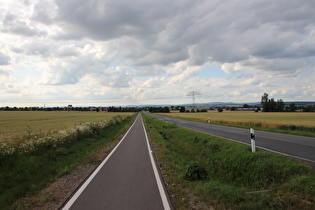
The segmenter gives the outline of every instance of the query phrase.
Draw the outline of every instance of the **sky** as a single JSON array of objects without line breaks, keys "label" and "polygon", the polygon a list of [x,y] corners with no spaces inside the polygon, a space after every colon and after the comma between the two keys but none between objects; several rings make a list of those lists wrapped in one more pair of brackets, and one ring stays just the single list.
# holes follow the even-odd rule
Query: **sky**
[{"label": "sky", "polygon": [[253,0],[244,2],[243,0],[176,0],[172,1],[160,0],[49,0],[0,0],[0,106],[65,106],[70,104],[74,106],[114,106],[156,104],[183,104],[192,103],[191,91],[199,92],[195,97],[195,103],[222,102],[251,103],[260,101],[263,94],[268,93],[270,98],[281,99],[285,101],[315,101],[315,0]]}]

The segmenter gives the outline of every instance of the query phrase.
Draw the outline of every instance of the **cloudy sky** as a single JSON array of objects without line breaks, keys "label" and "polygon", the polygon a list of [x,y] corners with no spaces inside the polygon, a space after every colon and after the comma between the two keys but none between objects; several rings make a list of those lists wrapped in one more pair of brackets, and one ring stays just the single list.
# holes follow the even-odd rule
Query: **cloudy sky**
[{"label": "cloudy sky", "polygon": [[196,102],[259,102],[264,92],[269,93],[269,96],[286,101],[315,101],[315,0],[251,0],[246,3],[241,0],[176,0],[172,1],[158,0],[0,0],[0,106],[45,106],[84,105],[102,105],[175,104],[192,103],[192,96],[187,96],[190,91],[198,91],[201,95],[196,96]]}]

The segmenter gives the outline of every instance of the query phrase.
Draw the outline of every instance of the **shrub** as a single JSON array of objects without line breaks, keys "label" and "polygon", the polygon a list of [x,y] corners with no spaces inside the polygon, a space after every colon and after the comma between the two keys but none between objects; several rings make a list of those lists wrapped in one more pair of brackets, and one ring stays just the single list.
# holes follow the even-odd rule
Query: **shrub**
[{"label": "shrub", "polygon": [[205,168],[197,162],[193,161],[195,162],[192,162],[188,165],[187,166],[184,175],[184,179],[187,180],[191,181],[204,180],[208,178],[208,174]]}]

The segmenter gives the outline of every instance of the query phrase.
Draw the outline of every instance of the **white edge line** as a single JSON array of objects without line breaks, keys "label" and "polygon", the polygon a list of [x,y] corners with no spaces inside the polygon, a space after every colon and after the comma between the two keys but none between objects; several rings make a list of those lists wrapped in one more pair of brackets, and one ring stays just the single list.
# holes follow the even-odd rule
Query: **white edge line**
[{"label": "white edge line", "polygon": [[107,156],[103,161],[94,171],[84,183],[76,192],[62,209],[62,210],[66,210],[70,209],[73,204],[85,189],[96,175],[108,160],[118,147],[123,141],[131,129],[134,125],[136,121],[136,119],[133,124],[130,127],[126,133],[120,141],[115,147]]},{"label": "white edge line", "polygon": [[[284,153],[270,149],[260,146],[256,146],[256,148],[258,148],[262,150],[278,154],[288,157],[303,161],[305,161],[311,163],[315,163],[315,161],[310,159],[305,158],[293,155]],[[221,138],[238,143],[251,146],[250,145],[252,144],[238,140],[236,140],[229,138],[213,134],[207,133],[201,130],[190,129],[185,127],[182,128],[184,128],[198,132],[213,136]]]},{"label": "white edge line", "polygon": [[141,116],[141,120],[145,135],[149,152],[150,158],[154,173],[157,183],[160,194],[162,201],[164,209],[165,210],[171,210],[171,209],[168,198],[167,197],[160,177],[159,174],[156,164],[154,160],[151,148],[149,142],[146,130],[143,122],[142,118]]}]

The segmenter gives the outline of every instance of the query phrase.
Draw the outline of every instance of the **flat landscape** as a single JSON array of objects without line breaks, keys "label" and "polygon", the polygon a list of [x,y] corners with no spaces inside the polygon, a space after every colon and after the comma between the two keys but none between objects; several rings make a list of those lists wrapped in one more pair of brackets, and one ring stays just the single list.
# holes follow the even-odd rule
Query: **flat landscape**
[{"label": "flat landscape", "polygon": [[[114,112],[93,112],[63,111],[1,111],[0,114],[0,141],[6,139],[16,138],[31,133],[38,135],[49,134],[57,132],[61,130],[76,126],[86,122],[97,122],[101,120],[111,119],[114,116],[118,114]],[[124,116],[130,116],[132,113],[119,113],[119,115]]]},{"label": "flat landscape", "polygon": [[292,125],[311,126],[309,127],[315,126],[315,112],[264,112],[242,111],[225,111],[221,112],[215,111],[209,111],[205,113],[202,112],[198,113],[183,113],[177,112],[167,113],[164,115],[175,117],[180,117],[190,119],[196,119],[201,120],[206,122],[209,117],[212,122],[224,121],[233,122],[248,122],[261,123],[267,125]]},{"label": "flat landscape", "polygon": [[167,116],[206,122],[207,122],[209,118],[211,123],[215,123],[235,125],[242,126],[251,126],[257,128],[275,129],[293,131],[301,131],[305,133],[295,133],[297,134],[304,135],[313,136],[315,129],[315,112],[264,112],[242,111],[225,111],[221,112],[215,111],[207,111],[209,112],[187,113],[174,112],[168,113],[163,113],[163,115]]}]

